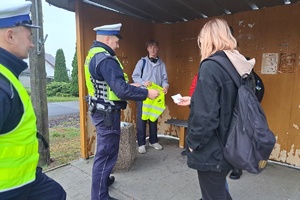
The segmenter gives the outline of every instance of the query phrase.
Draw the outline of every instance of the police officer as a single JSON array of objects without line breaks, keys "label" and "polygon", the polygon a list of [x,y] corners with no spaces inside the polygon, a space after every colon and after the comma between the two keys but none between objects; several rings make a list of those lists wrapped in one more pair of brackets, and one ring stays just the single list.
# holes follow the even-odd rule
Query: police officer
[{"label": "police officer", "polygon": [[56,182],[42,173],[42,169],[37,166],[39,157],[38,148],[36,118],[32,104],[26,90],[18,79],[21,72],[25,70],[28,66],[22,59],[28,58],[28,51],[34,47],[31,36],[32,35],[31,28],[41,28],[32,24],[29,14],[31,5],[30,1],[15,3],[9,3],[12,1],[0,2],[0,200],[25,200],[29,199],[42,200],[66,200],[66,194],[63,188]]},{"label": "police officer", "polygon": [[91,200],[113,200],[114,198],[109,196],[108,191],[108,186],[114,182],[114,177],[110,175],[116,163],[118,154],[120,137],[120,110],[126,108],[127,104],[126,100],[132,100],[141,101],[147,98],[154,99],[160,94],[157,90],[149,90],[138,87],[135,87],[139,85],[131,85],[127,83],[128,79],[127,75],[123,71],[123,67],[122,65],[116,56],[115,51],[119,46],[119,40],[122,39],[120,32],[122,24],[118,24],[106,25],[94,28],[96,32],[96,39],[88,53],[85,63],[85,77],[89,95],[88,100],[90,116],[92,121],[96,128],[97,140],[97,144],[92,173],[92,183]]}]

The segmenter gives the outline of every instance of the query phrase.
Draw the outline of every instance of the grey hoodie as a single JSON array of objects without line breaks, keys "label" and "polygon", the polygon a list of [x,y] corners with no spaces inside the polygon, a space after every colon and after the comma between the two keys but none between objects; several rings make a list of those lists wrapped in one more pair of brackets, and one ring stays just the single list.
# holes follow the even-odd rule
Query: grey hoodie
[{"label": "grey hoodie", "polygon": [[[167,87],[169,86],[168,82],[168,78],[165,64],[159,57],[158,61],[155,63],[151,62],[148,57],[149,56],[145,56],[140,59],[137,63],[133,72],[132,77],[133,81],[140,84],[144,85],[145,81],[151,81],[158,85],[162,87]],[[143,67],[143,58],[145,60],[145,64]]]}]

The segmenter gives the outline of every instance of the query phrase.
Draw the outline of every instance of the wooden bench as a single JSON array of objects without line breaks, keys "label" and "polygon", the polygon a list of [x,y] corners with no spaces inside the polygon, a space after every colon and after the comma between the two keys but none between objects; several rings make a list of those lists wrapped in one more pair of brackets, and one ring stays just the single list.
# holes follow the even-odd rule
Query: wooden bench
[{"label": "wooden bench", "polygon": [[185,147],[185,143],[186,131],[188,124],[187,120],[171,119],[169,119],[164,123],[172,125],[177,126],[180,128],[179,137],[179,148],[183,148]]}]

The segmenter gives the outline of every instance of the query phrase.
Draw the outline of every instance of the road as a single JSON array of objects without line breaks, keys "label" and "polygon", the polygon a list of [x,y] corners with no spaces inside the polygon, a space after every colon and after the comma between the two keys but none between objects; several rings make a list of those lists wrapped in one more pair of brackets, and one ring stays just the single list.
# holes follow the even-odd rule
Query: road
[{"label": "road", "polygon": [[67,102],[56,102],[48,103],[48,116],[57,116],[61,115],[68,114],[78,113],[79,111],[79,101],[71,101]]}]

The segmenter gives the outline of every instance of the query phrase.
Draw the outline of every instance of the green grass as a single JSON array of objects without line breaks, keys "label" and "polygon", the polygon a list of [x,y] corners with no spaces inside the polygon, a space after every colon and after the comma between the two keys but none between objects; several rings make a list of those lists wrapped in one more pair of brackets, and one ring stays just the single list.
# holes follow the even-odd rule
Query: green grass
[{"label": "green grass", "polygon": [[[62,118],[60,122],[57,126],[50,128],[49,129],[50,156],[52,161],[49,166],[43,166],[43,170],[50,169],[61,165],[69,163],[69,162],[80,158],[80,134],[79,121],[73,118],[65,118],[67,119]],[[77,97],[58,97],[47,97],[47,102],[58,102],[73,101],[77,101],[80,99]]]},{"label": "green grass", "polygon": [[79,97],[60,97],[54,96],[52,97],[47,97],[47,102],[59,102],[74,101],[78,101],[79,99]]},{"label": "green grass", "polygon": [[65,138],[69,139],[73,139],[74,137],[78,137],[79,135],[79,128],[70,127],[66,127],[56,126],[58,127],[50,128],[49,133],[50,140],[53,141],[57,139]]},{"label": "green grass", "polygon": [[45,169],[44,170],[56,167],[65,164],[69,163],[69,162],[77,159],[80,158],[80,129],[75,127],[63,127],[63,125],[60,125],[49,129],[50,151],[51,159],[53,162],[48,166],[42,167]]}]

